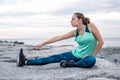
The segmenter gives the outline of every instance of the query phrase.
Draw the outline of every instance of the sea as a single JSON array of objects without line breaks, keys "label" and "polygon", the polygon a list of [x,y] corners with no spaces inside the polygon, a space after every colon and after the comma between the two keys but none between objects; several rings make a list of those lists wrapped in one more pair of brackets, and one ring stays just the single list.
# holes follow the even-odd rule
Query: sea
[{"label": "sea", "polygon": [[[49,39],[50,38],[7,38],[9,39],[6,38],[4,39],[0,39],[0,40],[5,41],[5,40],[11,42],[12,40],[12,42],[16,41],[20,42],[24,42],[24,44],[29,45],[36,45],[40,43]],[[105,37],[107,38],[103,38],[104,43],[103,47],[120,47],[120,36],[119,38],[113,37],[115,38],[111,37]],[[74,40],[74,38],[70,38],[72,39],[68,39],[56,42],[49,44],[50,45],[60,46],[61,45],[75,45],[76,47],[77,44]]]}]

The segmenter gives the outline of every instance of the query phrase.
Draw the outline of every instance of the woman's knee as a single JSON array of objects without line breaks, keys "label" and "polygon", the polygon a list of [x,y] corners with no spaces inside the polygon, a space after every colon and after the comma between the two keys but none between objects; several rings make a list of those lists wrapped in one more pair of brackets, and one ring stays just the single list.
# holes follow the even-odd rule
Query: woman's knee
[{"label": "woman's knee", "polygon": [[87,67],[89,68],[95,65],[96,61],[96,57],[94,56],[88,56],[88,58],[86,59],[88,59],[86,63],[87,63]]},{"label": "woman's knee", "polygon": [[88,56],[84,58],[83,57],[82,61],[84,65],[80,65],[83,66],[85,68],[90,68],[94,66],[96,62],[96,60],[95,56]]}]

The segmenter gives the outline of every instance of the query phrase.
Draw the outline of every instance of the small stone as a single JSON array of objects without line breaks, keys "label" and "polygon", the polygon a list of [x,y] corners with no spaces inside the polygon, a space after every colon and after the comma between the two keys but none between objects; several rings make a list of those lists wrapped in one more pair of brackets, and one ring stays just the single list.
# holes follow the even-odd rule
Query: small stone
[{"label": "small stone", "polygon": [[114,59],[114,62],[118,62],[118,60],[116,59]]}]

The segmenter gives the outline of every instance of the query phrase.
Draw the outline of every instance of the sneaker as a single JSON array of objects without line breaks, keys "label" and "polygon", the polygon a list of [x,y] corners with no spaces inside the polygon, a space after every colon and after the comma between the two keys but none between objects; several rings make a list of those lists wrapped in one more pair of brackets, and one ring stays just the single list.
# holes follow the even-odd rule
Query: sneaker
[{"label": "sneaker", "polygon": [[73,66],[72,63],[73,65],[73,60],[68,62],[69,61],[63,60],[60,62],[60,66],[64,68],[68,67],[72,67]]},{"label": "sneaker", "polygon": [[17,66],[20,67],[24,66],[25,64],[25,57],[23,53],[23,49],[21,47],[20,52],[18,55],[17,60]]},{"label": "sneaker", "polygon": [[66,68],[65,62],[68,62],[66,60],[62,60],[60,63],[60,66]]}]

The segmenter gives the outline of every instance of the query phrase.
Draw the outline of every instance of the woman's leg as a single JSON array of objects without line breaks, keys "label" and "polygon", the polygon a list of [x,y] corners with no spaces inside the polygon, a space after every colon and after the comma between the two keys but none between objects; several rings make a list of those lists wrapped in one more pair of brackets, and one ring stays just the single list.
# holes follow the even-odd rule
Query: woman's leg
[{"label": "woman's leg", "polygon": [[95,65],[96,61],[96,57],[94,56],[88,56],[84,58],[83,58],[78,61],[73,63],[73,67],[79,67],[86,68],[90,68]]},{"label": "woman's leg", "polygon": [[53,55],[48,57],[35,59],[28,60],[26,61],[26,65],[42,65],[50,63],[54,63],[59,62],[62,60],[67,60],[67,61],[76,59],[77,58],[73,56],[72,52],[66,52],[61,54],[55,55]]}]

